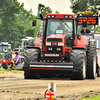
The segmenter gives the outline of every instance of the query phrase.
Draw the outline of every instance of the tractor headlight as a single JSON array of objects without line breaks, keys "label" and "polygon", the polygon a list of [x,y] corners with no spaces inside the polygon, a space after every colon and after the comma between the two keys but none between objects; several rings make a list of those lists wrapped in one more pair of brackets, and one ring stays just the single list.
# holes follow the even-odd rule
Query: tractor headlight
[{"label": "tractor headlight", "polygon": [[64,43],[58,43],[58,45],[64,46]]},{"label": "tractor headlight", "polygon": [[57,48],[57,51],[61,51],[61,48]]},{"label": "tractor headlight", "polygon": [[51,42],[46,42],[46,45],[51,45]]},{"label": "tractor headlight", "polygon": [[50,51],[52,51],[52,48],[50,47],[47,49]]}]

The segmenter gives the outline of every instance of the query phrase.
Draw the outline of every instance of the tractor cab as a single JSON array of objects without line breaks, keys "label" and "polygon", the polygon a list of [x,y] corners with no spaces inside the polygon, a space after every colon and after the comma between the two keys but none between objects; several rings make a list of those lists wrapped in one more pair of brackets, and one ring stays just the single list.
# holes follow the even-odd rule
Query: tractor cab
[{"label": "tractor cab", "polygon": [[8,42],[1,42],[0,45],[0,53],[4,59],[7,57],[9,58],[11,56],[8,54],[11,50],[11,44],[8,44]]},{"label": "tractor cab", "polygon": [[21,47],[25,52],[26,48],[33,39],[32,37],[25,37],[27,38],[23,38],[22,41]]},{"label": "tractor cab", "polygon": [[43,49],[44,57],[59,57],[63,58],[62,57],[66,58],[65,55],[68,57],[67,55],[69,55],[69,52],[73,46],[73,41],[75,38],[76,31],[76,27],[75,20],[74,21],[75,16],[72,14],[47,14],[46,17],[45,21],[44,19],[45,23],[45,29],[43,26],[44,31],[43,36],[43,43],[42,47]]},{"label": "tractor cab", "polygon": [[60,19],[54,18],[56,19],[50,19],[46,20],[46,24],[47,22],[46,27],[47,27],[45,33],[46,36],[44,36],[46,40],[47,43],[51,41],[56,42],[60,42],[64,41],[65,45],[69,47],[73,46],[72,45],[72,42],[70,42],[72,38],[73,40],[73,31],[74,33],[73,28],[73,20],[71,19]]}]

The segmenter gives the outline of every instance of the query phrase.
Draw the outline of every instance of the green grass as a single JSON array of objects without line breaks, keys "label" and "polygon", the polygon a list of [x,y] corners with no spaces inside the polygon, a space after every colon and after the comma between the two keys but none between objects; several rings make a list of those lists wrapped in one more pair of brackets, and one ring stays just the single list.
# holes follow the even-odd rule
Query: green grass
[{"label": "green grass", "polygon": [[96,96],[89,98],[85,98],[79,100],[100,100],[100,95]]},{"label": "green grass", "polygon": [[24,72],[21,70],[11,70],[9,67],[7,70],[2,68],[0,68],[0,73],[4,73],[15,72]]}]

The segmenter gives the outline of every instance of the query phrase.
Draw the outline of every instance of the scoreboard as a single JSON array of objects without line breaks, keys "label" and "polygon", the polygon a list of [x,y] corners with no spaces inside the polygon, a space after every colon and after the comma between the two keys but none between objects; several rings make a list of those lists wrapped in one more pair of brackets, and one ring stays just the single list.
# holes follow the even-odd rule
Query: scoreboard
[{"label": "scoreboard", "polygon": [[98,25],[98,16],[85,15],[81,16],[79,16],[78,25],[82,25],[82,21],[87,21],[87,25]]}]

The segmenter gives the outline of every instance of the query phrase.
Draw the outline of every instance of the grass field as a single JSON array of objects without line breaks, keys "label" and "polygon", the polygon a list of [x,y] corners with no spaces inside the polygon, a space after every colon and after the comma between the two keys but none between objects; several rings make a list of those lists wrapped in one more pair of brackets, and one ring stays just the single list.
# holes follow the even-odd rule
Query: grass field
[{"label": "grass field", "polygon": [[91,98],[85,98],[79,100],[100,100],[100,96],[96,96]]},{"label": "grass field", "polygon": [[0,68],[0,73],[5,72],[9,73],[10,72],[24,72],[21,70],[11,70],[10,68],[6,69]]}]

